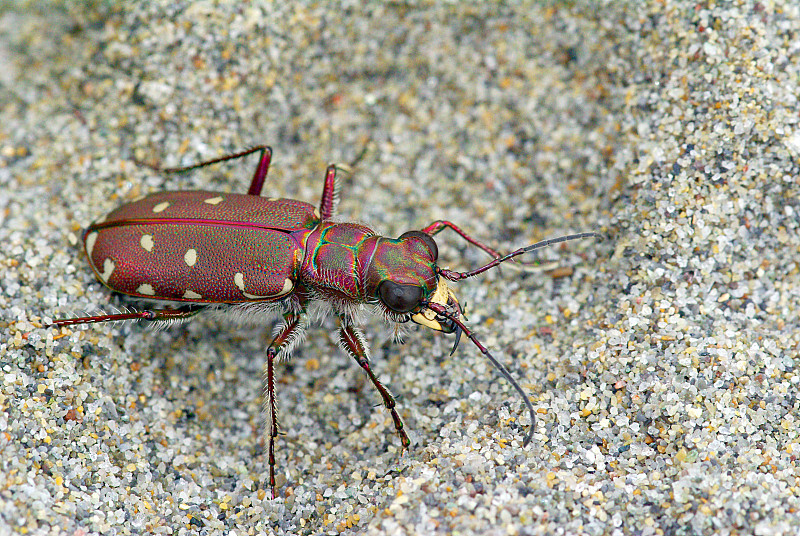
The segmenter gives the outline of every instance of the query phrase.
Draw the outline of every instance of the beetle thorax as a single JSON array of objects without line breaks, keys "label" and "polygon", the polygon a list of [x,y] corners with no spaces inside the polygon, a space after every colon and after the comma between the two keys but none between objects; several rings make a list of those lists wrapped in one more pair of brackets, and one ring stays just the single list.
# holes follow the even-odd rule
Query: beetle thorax
[{"label": "beetle thorax", "polygon": [[372,229],[360,224],[323,222],[308,236],[305,246],[305,254],[301,270],[301,278],[304,285],[320,299],[327,301],[339,312],[346,312],[356,305],[369,302],[365,284],[365,272],[379,238]]}]

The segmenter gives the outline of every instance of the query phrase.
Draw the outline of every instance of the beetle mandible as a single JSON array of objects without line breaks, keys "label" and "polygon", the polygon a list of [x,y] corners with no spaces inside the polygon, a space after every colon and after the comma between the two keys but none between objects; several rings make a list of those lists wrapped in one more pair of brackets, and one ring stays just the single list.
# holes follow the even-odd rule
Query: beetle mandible
[{"label": "beetle mandible", "polygon": [[[401,323],[411,321],[456,336],[451,355],[455,350],[463,332],[522,397],[532,420],[523,445],[530,443],[536,418],[533,407],[523,389],[463,322],[463,310],[448,283],[477,275],[519,255],[559,242],[600,236],[592,231],[549,239],[503,255],[474,239],[449,221],[437,220],[421,230],[408,231],[396,239],[381,236],[365,225],[332,221],[340,195],[335,165],[328,166],[319,209],[303,201],[260,197],[273,152],[269,146],[260,146],[190,166],[163,171],[182,172],[260,152],[260,159],[247,194],[233,194],[205,191],[158,192],[120,207],[90,225],[83,234],[84,249],[95,275],[108,289],[131,297],[162,302],[162,308],[55,320],[52,326],[131,320],[168,323],[184,321],[204,311],[256,321],[276,313],[283,316],[267,349],[265,399],[271,492],[275,498],[275,442],[278,432],[274,366],[276,359],[287,358],[308,327],[310,306],[327,306],[339,319],[339,344],[367,374],[390,413],[403,449],[411,445],[393,397],[371,369],[369,350],[361,330],[355,325],[358,308],[370,304],[389,321]],[[487,252],[494,260],[468,273],[453,271],[437,266],[438,250],[433,236],[448,227],[471,244]]]}]

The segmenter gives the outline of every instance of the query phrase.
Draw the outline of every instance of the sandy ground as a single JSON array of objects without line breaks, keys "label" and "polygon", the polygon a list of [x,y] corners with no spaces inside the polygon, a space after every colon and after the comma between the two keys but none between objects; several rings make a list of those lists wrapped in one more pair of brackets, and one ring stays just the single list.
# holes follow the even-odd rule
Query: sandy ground
[{"label": "sandy ground", "polygon": [[[102,1],[64,8],[59,1],[0,9],[0,534],[713,534],[797,534],[800,530],[800,478],[798,420],[800,277],[799,111],[800,13],[793,2],[574,2],[572,7],[391,3],[362,8],[353,3],[287,7],[280,2],[178,2],[163,0],[116,8]],[[276,151],[264,195],[318,202],[327,163],[356,163],[342,185],[341,219],[368,222],[390,237],[447,218],[497,249],[507,251],[552,236],[588,230],[604,232],[606,241],[583,240],[540,252],[555,272],[491,271],[456,286],[471,327],[528,391],[538,417],[533,443],[521,446],[530,421],[519,397],[468,340],[448,357],[452,339],[422,328],[411,329],[400,346],[380,318],[365,318],[376,373],[394,392],[414,444],[403,455],[387,411],[360,369],[337,348],[331,318],[313,327],[292,360],[279,367],[278,499],[270,500],[262,438],[261,373],[273,319],[244,328],[206,317],[165,331],[107,324],[72,330],[43,329],[46,320],[121,305],[95,279],[75,241],[83,227],[122,203],[153,191],[191,189],[245,192],[256,161],[252,158],[181,175],[160,174],[139,163],[183,165],[268,142]],[[448,231],[438,236],[441,266],[464,269],[481,265],[488,257]]]}]

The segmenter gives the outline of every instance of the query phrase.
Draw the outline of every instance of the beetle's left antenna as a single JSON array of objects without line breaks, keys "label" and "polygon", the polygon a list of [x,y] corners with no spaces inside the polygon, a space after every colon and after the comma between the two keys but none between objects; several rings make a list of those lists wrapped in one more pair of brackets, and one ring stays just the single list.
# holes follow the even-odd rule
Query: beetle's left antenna
[{"label": "beetle's left antenna", "polygon": [[486,271],[502,263],[520,255],[555,244],[578,239],[589,238],[597,238],[602,239],[602,235],[596,232],[585,232],[582,233],[567,235],[551,239],[544,240],[517,250],[502,257],[495,259],[486,265],[474,270],[466,272],[459,272],[437,267],[436,269],[438,274],[451,281],[457,281],[477,275]]}]

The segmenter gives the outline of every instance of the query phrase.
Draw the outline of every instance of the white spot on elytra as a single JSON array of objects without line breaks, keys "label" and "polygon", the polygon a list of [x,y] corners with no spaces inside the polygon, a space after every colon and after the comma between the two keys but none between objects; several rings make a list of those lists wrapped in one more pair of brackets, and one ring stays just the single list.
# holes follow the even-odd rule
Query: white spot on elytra
[{"label": "white spot on elytra", "polygon": [[95,244],[98,237],[98,232],[92,232],[87,235],[85,241],[85,245],[87,253],[87,256],[91,259],[93,249]]},{"label": "white spot on elytra", "polygon": [[280,199],[278,198],[272,197],[268,197],[267,200],[271,202],[277,201]]},{"label": "white spot on elytra", "polygon": [[194,249],[191,249],[187,250],[184,256],[185,263],[189,266],[193,266],[196,263],[197,259],[197,251]]},{"label": "white spot on elytra", "polygon": [[318,219],[321,219],[321,216],[319,210],[316,208],[314,208],[313,211],[314,216]]},{"label": "white spot on elytra", "polygon": [[144,295],[155,295],[155,293],[153,287],[149,284],[142,284],[136,289],[136,293]]},{"label": "white spot on elytra", "polygon": [[240,290],[245,297],[249,299],[260,299],[280,296],[286,294],[292,290],[293,284],[289,278],[285,279],[283,287],[279,292],[273,295],[256,295],[245,292],[244,283],[244,273],[236,273],[234,276],[234,283]]},{"label": "white spot on elytra", "polygon": [[199,294],[187,289],[184,293],[182,297],[185,299],[202,299],[202,296]]},{"label": "white spot on elytra", "polygon": [[238,289],[239,288],[243,293],[244,291],[244,274],[242,273],[236,273],[234,276],[234,282]]},{"label": "white spot on elytra", "polygon": [[169,202],[163,202],[154,206],[152,210],[153,213],[158,213],[162,212],[171,205],[170,204]]},{"label": "white spot on elytra", "polygon": [[149,252],[151,252],[154,246],[153,236],[148,234],[143,234],[140,239],[140,244],[142,248]]},{"label": "white spot on elytra", "polygon": [[205,199],[204,202],[205,203],[213,205],[216,205],[223,201],[223,197],[218,196],[213,198]]},{"label": "white spot on elytra", "polygon": [[114,261],[110,258],[105,258],[103,266],[103,272],[100,274],[100,278],[105,282],[109,282],[108,281],[114,270],[115,266]]},{"label": "white spot on elytra", "polygon": [[292,289],[294,285],[290,279],[286,278],[282,289],[278,294],[279,295],[283,295],[289,293]]}]

